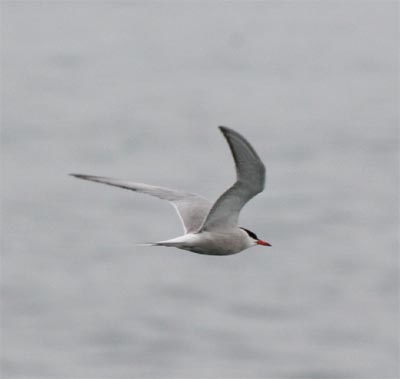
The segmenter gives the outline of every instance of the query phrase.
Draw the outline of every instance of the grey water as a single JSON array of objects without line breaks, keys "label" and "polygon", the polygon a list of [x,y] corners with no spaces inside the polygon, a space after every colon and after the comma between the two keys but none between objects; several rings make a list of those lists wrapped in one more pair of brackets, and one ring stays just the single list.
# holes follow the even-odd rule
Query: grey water
[{"label": "grey water", "polygon": [[[399,71],[398,2],[283,2],[121,2],[19,2],[1,2],[1,153],[2,157],[1,368],[3,378],[389,378],[399,377],[399,236],[399,144],[398,133]],[[195,192],[214,200],[234,181],[233,160],[217,125],[228,125],[249,138],[268,168],[267,189],[248,204],[241,215],[241,224],[272,244],[272,248],[256,247],[230,257],[204,256],[167,248],[137,247],[137,243],[171,238],[182,233],[179,221],[168,203],[124,190],[77,180],[67,175],[73,172],[110,176]]]}]

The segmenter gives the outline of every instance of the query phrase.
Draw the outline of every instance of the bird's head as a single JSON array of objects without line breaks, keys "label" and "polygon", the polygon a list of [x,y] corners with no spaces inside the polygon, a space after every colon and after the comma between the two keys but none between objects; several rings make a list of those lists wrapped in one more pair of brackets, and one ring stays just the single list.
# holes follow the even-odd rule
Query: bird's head
[{"label": "bird's head", "polygon": [[242,229],[246,234],[247,235],[250,246],[260,245],[265,246],[271,246],[269,243],[258,238],[256,234],[253,232],[247,229],[241,227],[240,229]]}]

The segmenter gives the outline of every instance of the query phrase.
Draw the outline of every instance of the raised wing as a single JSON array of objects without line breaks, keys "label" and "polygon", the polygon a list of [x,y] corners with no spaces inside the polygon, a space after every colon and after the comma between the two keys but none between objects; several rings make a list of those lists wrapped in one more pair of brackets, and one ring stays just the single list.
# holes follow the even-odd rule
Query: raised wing
[{"label": "raised wing", "polygon": [[77,178],[97,182],[130,190],[150,195],[170,202],[176,210],[181,220],[185,233],[195,232],[199,230],[211,208],[212,204],[207,199],[195,194],[182,192],[170,189],[140,183],[136,183],[117,179],[95,176],[78,174],[69,174]]},{"label": "raised wing", "polygon": [[224,230],[237,227],[239,214],[244,205],[257,194],[263,191],[265,184],[265,167],[255,151],[248,141],[238,133],[229,128],[221,126],[220,129],[228,143],[234,159],[236,167],[237,181],[224,193],[217,200],[212,207],[200,230]]}]

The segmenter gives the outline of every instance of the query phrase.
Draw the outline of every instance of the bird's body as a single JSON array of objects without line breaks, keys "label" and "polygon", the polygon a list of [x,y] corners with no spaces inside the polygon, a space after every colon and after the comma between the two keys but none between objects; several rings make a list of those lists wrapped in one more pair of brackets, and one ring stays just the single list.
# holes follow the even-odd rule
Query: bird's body
[{"label": "bird's body", "polygon": [[252,246],[252,241],[249,241],[246,232],[240,228],[236,228],[227,232],[221,231],[216,231],[210,232],[206,231],[198,233],[189,233],[179,237],[172,239],[151,244],[150,245],[158,246],[175,247],[181,249],[186,250],[200,254],[211,255],[230,255],[238,253],[247,248]]},{"label": "bird's body", "polygon": [[236,182],[213,203],[198,195],[150,185],[103,177],[78,174],[70,174],[78,178],[102,183],[151,195],[170,202],[176,210],[181,220],[185,233],[184,235],[169,240],[146,244],[147,245],[173,247],[201,254],[222,256],[234,254],[256,245],[271,246],[267,242],[260,240],[253,232],[238,226],[238,217],[243,206],[253,197],[264,189],[265,177],[265,169],[264,165],[251,145],[238,133],[226,127],[219,127],[227,140],[235,162],[237,177]]}]

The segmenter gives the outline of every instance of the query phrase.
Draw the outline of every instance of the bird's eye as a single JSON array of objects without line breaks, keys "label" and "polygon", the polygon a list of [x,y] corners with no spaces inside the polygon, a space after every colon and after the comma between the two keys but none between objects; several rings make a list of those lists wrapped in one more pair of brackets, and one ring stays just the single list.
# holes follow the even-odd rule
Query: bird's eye
[{"label": "bird's eye", "polygon": [[247,234],[252,238],[256,240],[258,240],[258,238],[256,234],[249,230],[242,227],[240,228],[245,231],[246,231]]}]

